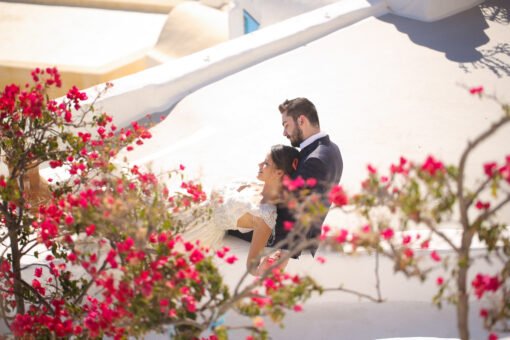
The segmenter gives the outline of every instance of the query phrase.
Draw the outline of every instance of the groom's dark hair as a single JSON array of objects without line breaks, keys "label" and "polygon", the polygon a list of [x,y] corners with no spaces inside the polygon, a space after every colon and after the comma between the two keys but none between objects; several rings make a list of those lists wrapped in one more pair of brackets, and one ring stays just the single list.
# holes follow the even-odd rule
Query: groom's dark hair
[{"label": "groom's dark hair", "polygon": [[313,126],[320,127],[320,125],[317,111],[314,104],[306,98],[302,97],[299,97],[294,99],[289,100],[285,100],[282,104],[279,105],[279,109],[280,113],[285,114],[292,117],[296,122],[299,116],[304,115],[309,121]]}]

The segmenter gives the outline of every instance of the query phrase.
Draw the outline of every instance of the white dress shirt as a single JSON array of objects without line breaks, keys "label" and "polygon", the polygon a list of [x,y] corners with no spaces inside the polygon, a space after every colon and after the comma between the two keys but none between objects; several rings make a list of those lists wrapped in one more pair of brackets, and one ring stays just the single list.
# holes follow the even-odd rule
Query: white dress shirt
[{"label": "white dress shirt", "polygon": [[318,139],[322,138],[328,135],[327,134],[327,133],[321,131],[309,137],[300,144],[300,149],[304,149],[306,147],[311,144]]}]

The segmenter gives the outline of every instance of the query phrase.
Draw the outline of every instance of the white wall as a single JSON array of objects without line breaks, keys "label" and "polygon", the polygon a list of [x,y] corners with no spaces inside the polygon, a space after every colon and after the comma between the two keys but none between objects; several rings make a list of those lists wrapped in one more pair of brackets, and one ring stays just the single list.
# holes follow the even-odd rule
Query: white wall
[{"label": "white wall", "polygon": [[[270,26],[265,29],[254,32],[201,51],[113,81],[114,87],[97,104],[98,108],[110,113],[118,126],[127,126],[130,122],[143,118],[149,113],[166,112],[185,96],[202,87],[251,66],[301,46],[366,18],[386,14],[388,9],[384,0],[373,1],[361,0],[344,0],[289,19]],[[89,89],[89,98],[94,98],[94,89]]]},{"label": "white wall", "polygon": [[301,0],[281,0],[277,1],[271,0],[234,0],[229,15],[230,39],[243,35],[244,33],[243,10],[245,10],[260,23],[261,28],[266,27],[297,15],[302,14],[321,7],[339,1],[337,0],[317,0],[313,1]]}]

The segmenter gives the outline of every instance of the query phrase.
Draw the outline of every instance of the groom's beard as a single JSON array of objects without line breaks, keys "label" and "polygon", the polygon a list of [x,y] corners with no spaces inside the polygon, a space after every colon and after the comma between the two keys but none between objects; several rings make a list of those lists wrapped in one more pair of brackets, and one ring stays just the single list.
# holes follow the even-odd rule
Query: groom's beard
[{"label": "groom's beard", "polygon": [[300,145],[304,140],[303,133],[302,129],[298,126],[296,126],[296,129],[294,134],[289,137],[292,146],[295,147],[299,147]]}]

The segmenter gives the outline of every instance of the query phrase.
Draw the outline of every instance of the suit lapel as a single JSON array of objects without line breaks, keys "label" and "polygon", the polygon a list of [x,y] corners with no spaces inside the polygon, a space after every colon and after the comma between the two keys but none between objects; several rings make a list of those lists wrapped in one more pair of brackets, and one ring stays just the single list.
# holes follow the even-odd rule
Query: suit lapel
[{"label": "suit lapel", "polygon": [[311,152],[316,149],[319,145],[325,143],[329,143],[329,136],[327,135],[323,137],[316,140],[312,143],[301,150],[300,151],[300,160],[302,160],[309,156]]}]

